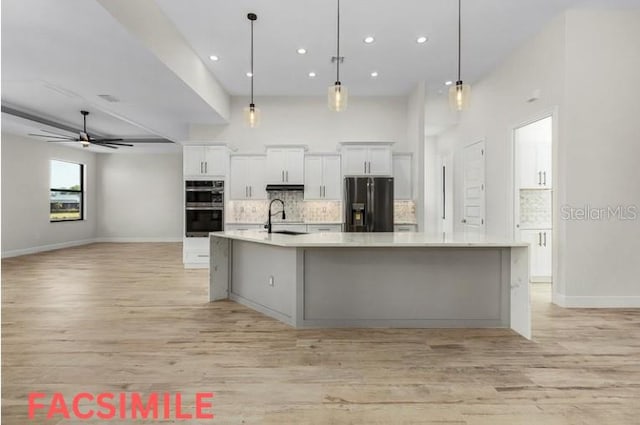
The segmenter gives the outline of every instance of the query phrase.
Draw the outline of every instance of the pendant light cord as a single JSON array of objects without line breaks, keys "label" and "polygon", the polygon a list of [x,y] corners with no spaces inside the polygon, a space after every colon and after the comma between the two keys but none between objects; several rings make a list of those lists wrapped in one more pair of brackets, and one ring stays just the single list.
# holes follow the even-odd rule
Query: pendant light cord
[{"label": "pendant light cord", "polygon": [[458,81],[461,81],[461,0],[458,0]]},{"label": "pendant light cord", "polygon": [[337,0],[337,55],[336,59],[337,67],[337,73],[336,82],[340,82],[340,76],[339,78],[340,72],[340,0]]},{"label": "pendant light cord", "polygon": [[254,20],[251,20],[251,74],[251,104],[254,104]]}]

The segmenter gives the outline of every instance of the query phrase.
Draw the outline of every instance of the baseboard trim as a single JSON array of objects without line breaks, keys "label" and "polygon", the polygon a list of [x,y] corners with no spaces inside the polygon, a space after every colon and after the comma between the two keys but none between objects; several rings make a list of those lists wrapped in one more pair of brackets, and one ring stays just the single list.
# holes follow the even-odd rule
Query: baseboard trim
[{"label": "baseboard trim", "polygon": [[101,237],[95,239],[95,242],[106,243],[166,243],[181,242],[183,241],[181,237],[175,238],[159,237],[161,238],[147,237]]},{"label": "baseboard trim", "polygon": [[569,296],[553,293],[553,303],[561,307],[568,308],[640,308],[640,296]]},{"label": "baseboard trim", "polygon": [[1,255],[2,258],[9,258],[26,255],[33,254],[61,249],[74,247],[91,244],[96,242],[96,239],[87,239],[83,240],[71,241],[54,244],[45,245],[20,249],[15,250],[3,251]]}]

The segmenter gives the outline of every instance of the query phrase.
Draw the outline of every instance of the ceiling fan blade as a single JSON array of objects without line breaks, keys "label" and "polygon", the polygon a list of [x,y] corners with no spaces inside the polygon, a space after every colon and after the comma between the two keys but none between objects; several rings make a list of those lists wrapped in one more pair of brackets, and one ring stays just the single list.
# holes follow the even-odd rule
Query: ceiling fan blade
[{"label": "ceiling fan blade", "polygon": [[59,136],[47,135],[43,135],[30,133],[27,135],[31,136],[42,137],[46,138],[57,139],[74,140],[73,138],[65,136]]},{"label": "ceiling fan blade", "polygon": [[96,144],[105,144],[118,146],[122,146],[133,147],[133,145],[132,144],[115,142],[99,142]]},{"label": "ceiling fan blade", "polygon": [[68,139],[70,140],[48,140],[45,142],[56,143],[73,143],[76,141],[72,139]]},{"label": "ceiling fan blade", "polygon": [[123,141],[123,139],[121,138],[100,138],[96,139],[92,138],[93,141],[102,142],[110,142]]},{"label": "ceiling fan blade", "polygon": [[71,136],[66,136],[55,132],[44,129],[41,129],[40,131],[52,134],[57,136],[64,137],[69,137]]},{"label": "ceiling fan blade", "polygon": [[94,145],[108,148],[113,149],[119,149],[115,146],[111,146],[107,144],[99,143],[93,142],[95,141],[90,141],[90,143]]}]

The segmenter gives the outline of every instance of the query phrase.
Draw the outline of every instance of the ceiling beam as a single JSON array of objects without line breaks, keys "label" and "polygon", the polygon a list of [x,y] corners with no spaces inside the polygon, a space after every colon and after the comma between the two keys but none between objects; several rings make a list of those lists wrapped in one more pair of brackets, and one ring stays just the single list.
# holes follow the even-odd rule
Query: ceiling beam
[{"label": "ceiling beam", "polygon": [[221,85],[170,20],[153,0],[97,0],[125,29],[137,39],[179,78],[199,96],[218,116],[228,123],[230,115],[230,100],[229,95]]}]

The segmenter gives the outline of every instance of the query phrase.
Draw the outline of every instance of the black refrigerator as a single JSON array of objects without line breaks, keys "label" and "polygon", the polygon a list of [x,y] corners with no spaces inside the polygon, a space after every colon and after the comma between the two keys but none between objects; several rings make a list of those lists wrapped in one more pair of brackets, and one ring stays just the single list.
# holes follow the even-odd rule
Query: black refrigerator
[{"label": "black refrigerator", "polygon": [[393,177],[346,177],[344,194],[345,222],[345,232],[393,232],[394,182]]}]

